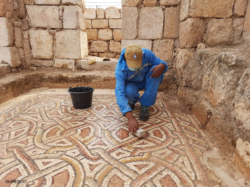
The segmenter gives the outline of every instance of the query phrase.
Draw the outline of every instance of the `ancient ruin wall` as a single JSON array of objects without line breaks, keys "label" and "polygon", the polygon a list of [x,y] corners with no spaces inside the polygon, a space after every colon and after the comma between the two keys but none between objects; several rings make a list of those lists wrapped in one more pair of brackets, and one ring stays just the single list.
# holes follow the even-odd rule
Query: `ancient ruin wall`
[{"label": "ancient ruin wall", "polygon": [[88,38],[89,48],[89,55],[94,56],[114,58],[119,58],[119,57],[121,50],[121,26],[122,28],[121,10],[118,8],[114,7],[110,7],[105,9],[99,8],[96,9],[92,8],[87,8],[85,14],[85,19],[86,30]]}]

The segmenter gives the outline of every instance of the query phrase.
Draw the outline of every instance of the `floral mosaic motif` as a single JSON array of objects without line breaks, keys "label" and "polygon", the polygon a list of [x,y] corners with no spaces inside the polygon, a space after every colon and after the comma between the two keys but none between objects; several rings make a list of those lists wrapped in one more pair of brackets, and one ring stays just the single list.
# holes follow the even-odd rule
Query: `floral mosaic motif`
[{"label": "floral mosaic motif", "polygon": [[[150,108],[150,119],[146,122],[139,121],[140,127],[147,131],[147,138],[139,139],[128,132],[127,119],[121,114],[114,95],[94,95],[92,108],[77,111],[72,105],[69,95],[40,94],[19,104],[0,114],[0,185],[11,186],[62,186],[73,186],[77,187],[88,186],[116,186],[167,186],[200,187],[211,185],[211,180],[198,157],[211,146],[204,132],[199,129],[196,121],[192,116],[170,111],[165,102],[158,96],[156,104]],[[5,182],[11,180],[24,181],[27,183],[11,184]],[[139,105],[137,104],[134,113],[135,117],[139,119]]]}]

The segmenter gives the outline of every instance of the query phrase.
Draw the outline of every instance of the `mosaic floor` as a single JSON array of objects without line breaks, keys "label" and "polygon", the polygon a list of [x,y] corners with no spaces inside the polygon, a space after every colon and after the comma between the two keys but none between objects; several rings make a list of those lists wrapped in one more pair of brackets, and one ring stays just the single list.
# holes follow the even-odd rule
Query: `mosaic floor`
[{"label": "mosaic floor", "polygon": [[[77,110],[73,108],[69,94],[38,94],[33,97],[24,101],[0,114],[0,186],[31,186],[64,187],[68,186],[80,187],[84,186],[88,187],[103,186],[113,187],[132,186],[137,187],[141,186],[194,187],[217,186],[216,177],[203,166],[200,156],[211,144],[205,134],[198,128],[197,121],[191,116],[177,113],[167,107],[159,94],[155,105],[150,108],[150,119],[146,122],[139,121],[140,127],[147,131],[147,138],[139,139],[128,132],[127,119],[121,115],[114,95],[94,95],[92,108],[83,110]],[[137,103],[134,114],[138,120],[139,106]]]}]

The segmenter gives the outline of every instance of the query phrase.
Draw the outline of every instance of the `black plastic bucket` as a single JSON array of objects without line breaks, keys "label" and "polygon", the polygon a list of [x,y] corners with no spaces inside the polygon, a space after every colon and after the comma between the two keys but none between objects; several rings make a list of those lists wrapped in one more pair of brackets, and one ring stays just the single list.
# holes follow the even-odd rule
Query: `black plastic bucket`
[{"label": "black plastic bucket", "polygon": [[70,87],[68,91],[70,94],[74,108],[79,109],[83,109],[91,107],[92,103],[92,98],[94,89],[91,87],[78,87],[72,88]]}]

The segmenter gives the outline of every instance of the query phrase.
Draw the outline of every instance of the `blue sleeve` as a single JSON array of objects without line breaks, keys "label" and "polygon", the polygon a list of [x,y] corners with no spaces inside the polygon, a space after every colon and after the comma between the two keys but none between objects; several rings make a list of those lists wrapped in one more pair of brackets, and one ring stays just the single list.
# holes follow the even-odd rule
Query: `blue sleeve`
[{"label": "blue sleeve", "polygon": [[146,55],[147,53],[148,60],[152,65],[152,66],[161,64],[162,63],[164,64],[166,68],[165,69],[163,72],[163,74],[167,72],[168,70],[168,66],[166,62],[162,60],[158,57],[151,51],[149,50],[145,50]]},{"label": "blue sleeve", "polygon": [[131,108],[128,104],[128,99],[125,94],[125,78],[123,72],[117,68],[116,67],[115,73],[116,79],[116,83],[115,92],[118,106],[120,107],[120,111],[121,111],[124,116],[125,114],[126,113],[133,110]]}]

